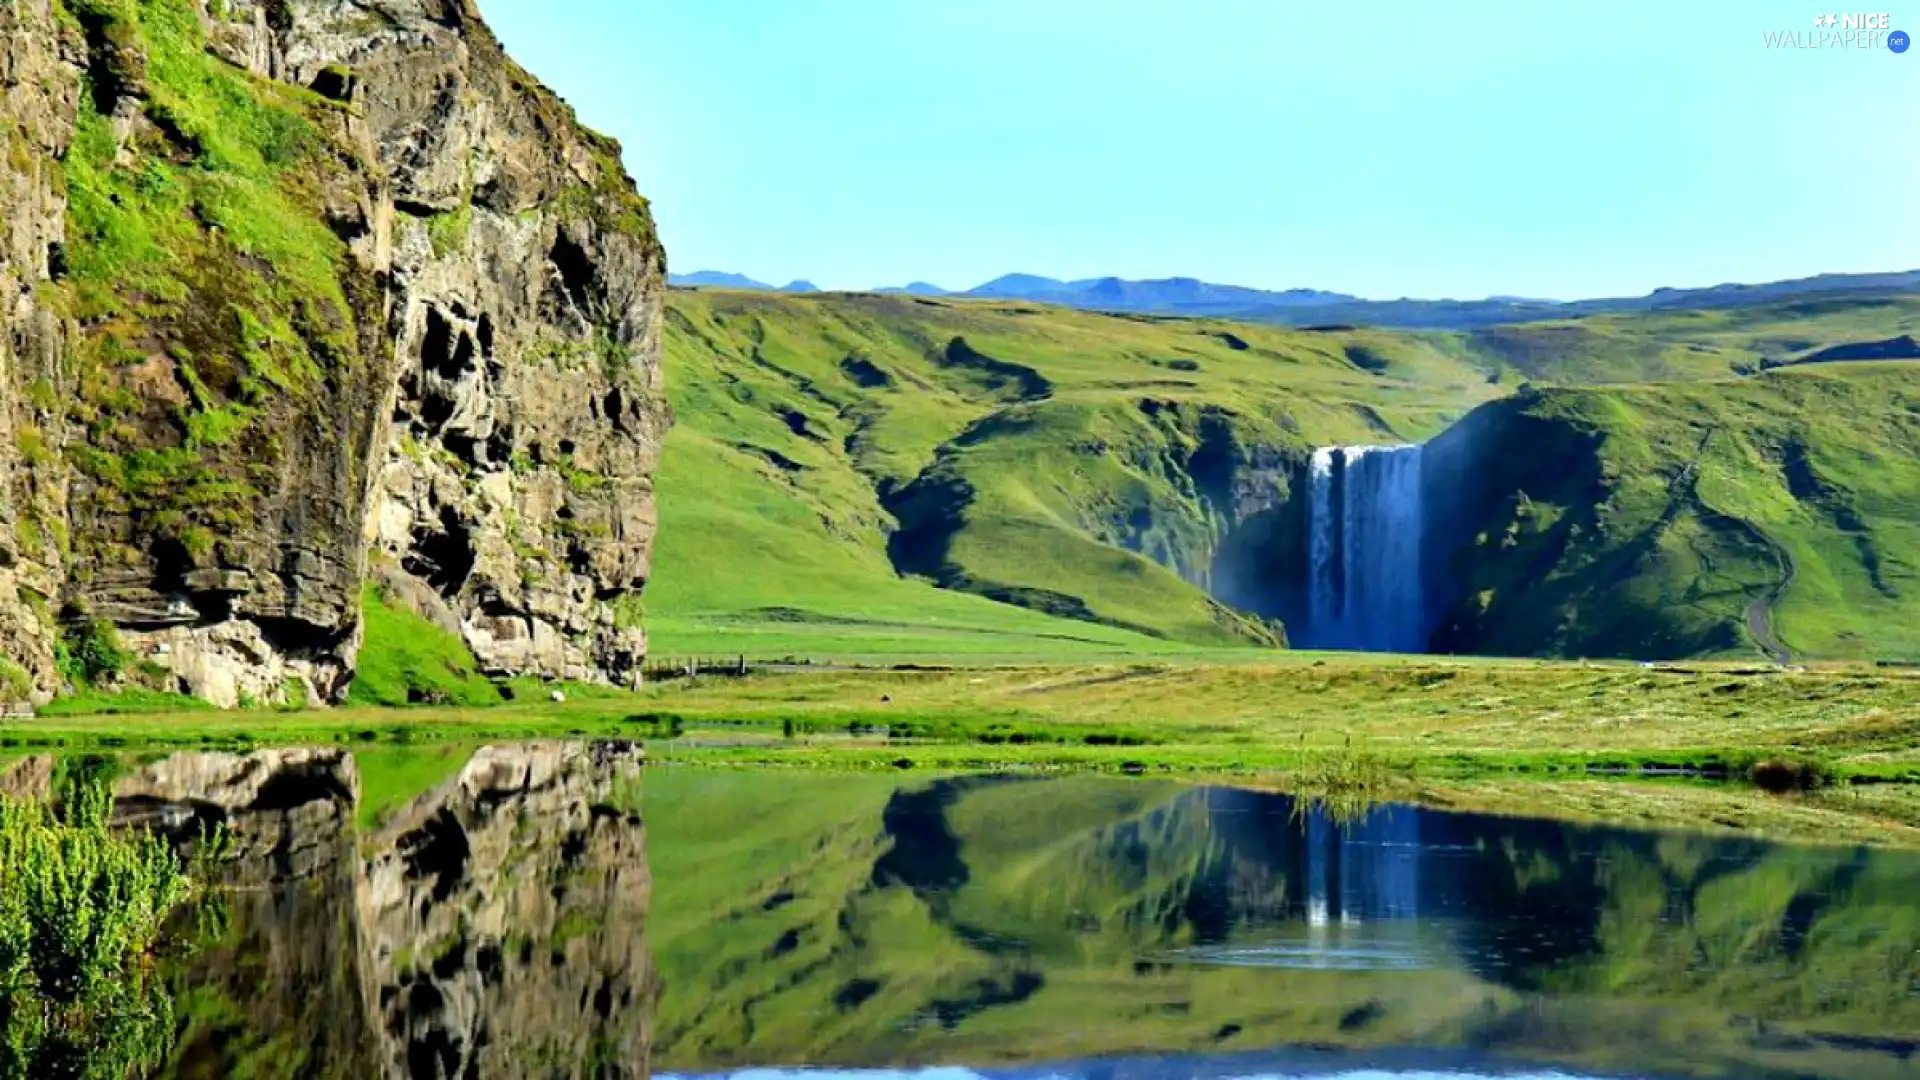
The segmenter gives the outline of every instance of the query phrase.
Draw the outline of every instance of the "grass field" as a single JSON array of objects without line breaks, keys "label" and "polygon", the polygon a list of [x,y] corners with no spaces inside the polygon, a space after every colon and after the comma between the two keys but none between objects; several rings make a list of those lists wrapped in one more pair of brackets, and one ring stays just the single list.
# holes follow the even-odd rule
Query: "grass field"
[{"label": "grass field", "polygon": [[[1347,754],[1391,777],[1473,780],[1510,775],[1545,780],[1601,770],[1702,766],[1738,777],[1765,758],[1806,764],[1815,776],[1920,779],[1920,675],[1845,669],[1793,673],[1721,665],[1681,670],[1518,661],[1368,658],[1300,653],[1254,663],[1166,662],[1111,665],[832,672],[670,682],[633,694],[605,691],[560,705],[523,703],[480,709],[445,708],[49,717],[0,725],[0,747],[120,748],[318,742],[357,745],[454,743],[542,736],[615,736],[647,740],[657,759],[839,768],[1142,770],[1172,775],[1307,776]],[[430,761],[396,763],[400,773],[435,770]]]}]

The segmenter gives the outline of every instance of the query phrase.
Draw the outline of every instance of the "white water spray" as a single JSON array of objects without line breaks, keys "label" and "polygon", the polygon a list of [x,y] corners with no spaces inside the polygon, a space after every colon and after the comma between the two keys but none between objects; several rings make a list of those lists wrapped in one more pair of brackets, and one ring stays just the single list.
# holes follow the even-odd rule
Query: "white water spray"
[{"label": "white water spray", "polygon": [[1423,567],[1425,516],[1422,501],[1422,447],[1413,445],[1388,447],[1337,447],[1315,450],[1309,466],[1309,568],[1307,625],[1296,634],[1296,644],[1310,648],[1422,653],[1427,647],[1426,605]]}]

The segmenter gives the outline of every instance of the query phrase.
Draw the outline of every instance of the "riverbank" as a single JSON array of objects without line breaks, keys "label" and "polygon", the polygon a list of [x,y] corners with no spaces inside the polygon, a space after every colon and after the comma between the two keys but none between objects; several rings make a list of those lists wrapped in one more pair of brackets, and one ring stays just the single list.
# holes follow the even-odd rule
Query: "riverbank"
[{"label": "riverbank", "polygon": [[1858,667],[1803,670],[1724,664],[1656,665],[1292,654],[1250,663],[1161,662],[1103,665],[823,671],[672,680],[635,693],[575,689],[559,704],[529,686],[496,707],[54,715],[0,722],[0,758],[42,751],[156,754],[172,750],[306,744],[348,746],[380,760],[363,778],[385,804],[413,789],[415,777],[444,777],[470,745],[528,739],[617,738],[644,742],[652,763],[844,771],[1120,773],[1284,789],[1355,805],[1381,800],[1667,826],[1684,825],[1837,843],[1870,842],[1920,846],[1920,673]]},{"label": "riverbank", "polygon": [[154,747],[310,743],[411,743],[547,737],[631,737],[656,742],[661,753],[773,764],[963,768],[1014,766],[1204,772],[1285,771],[1306,754],[1359,753],[1390,768],[1437,776],[1670,770],[1721,773],[1772,759],[1807,765],[1823,780],[1920,780],[1920,673],[1866,668],[1795,670],[1725,664],[1639,665],[1298,654],[1246,663],[1166,662],[1095,665],[823,671],[677,680],[634,692],[579,692],[563,703],[526,691],[494,707],[156,712],[127,715],[52,715],[0,721],[0,748]]}]

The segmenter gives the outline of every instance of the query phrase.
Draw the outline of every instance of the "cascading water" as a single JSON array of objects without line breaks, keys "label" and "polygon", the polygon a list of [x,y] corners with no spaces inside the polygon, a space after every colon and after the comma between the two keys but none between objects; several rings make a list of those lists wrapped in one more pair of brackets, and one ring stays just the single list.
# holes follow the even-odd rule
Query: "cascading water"
[{"label": "cascading water", "polygon": [[1422,447],[1412,445],[1388,447],[1331,447],[1314,451],[1309,466],[1309,571],[1307,623],[1295,635],[1296,644],[1309,648],[1418,653],[1427,649],[1426,594],[1423,569],[1426,524],[1422,498]]}]

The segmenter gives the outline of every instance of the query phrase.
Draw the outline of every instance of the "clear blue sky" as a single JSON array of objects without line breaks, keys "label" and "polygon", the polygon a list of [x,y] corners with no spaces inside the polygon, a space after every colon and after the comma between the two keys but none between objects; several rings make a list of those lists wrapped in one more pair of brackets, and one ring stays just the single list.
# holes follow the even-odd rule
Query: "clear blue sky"
[{"label": "clear blue sky", "polygon": [[[1387,0],[1371,3],[1199,0],[481,0],[486,15],[519,60],[626,147],[628,167],[653,203],[675,272],[723,268],[777,283],[804,276],[827,288],[863,288],[922,279],[960,289],[1012,270],[1060,277],[1185,275],[1268,288],[1311,286],[1375,297],[1513,294],[1562,298],[1643,293],[1654,287],[1920,267],[1920,143],[1911,132],[1920,92],[1920,50],[1768,51],[1764,30],[1815,32],[1812,0]],[[1920,33],[1918,6],[1892,21]]]}]

